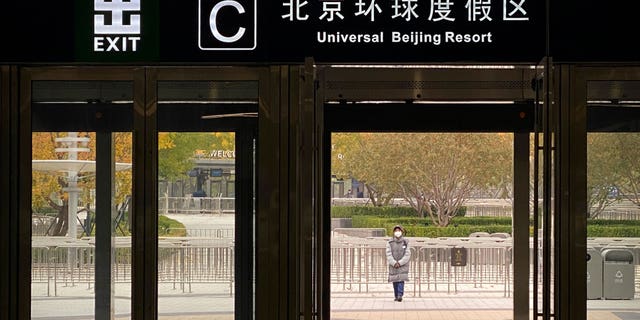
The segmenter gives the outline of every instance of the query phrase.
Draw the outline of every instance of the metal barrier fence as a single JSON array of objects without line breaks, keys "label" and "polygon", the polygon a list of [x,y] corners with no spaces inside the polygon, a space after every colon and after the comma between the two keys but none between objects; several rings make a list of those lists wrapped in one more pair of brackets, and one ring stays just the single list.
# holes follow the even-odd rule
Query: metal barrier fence
[{"label": "metal barrier fence", "polygon": [[[507,297],[511,295],[513,274],[512,263],[512,242],[510,238],[473,237],[469,238],[408,238],[411,252],[410,280],[405,291],[419,297],[431,292],[452,293],[474,291],[491,291]],[[168,284],[175,290],[194,292],[193,284],[227,284],[229,295],[233,293],[235,274],[235,254],[233,238],[219,237],[161,237],[158,242],[158,284]],[[95,283],[95,238],[88,237],[74,240],[64,237],[32,237],[32,284],[46,284],[46,295],[57,296],[59,286],[76,286],[83,285],[90,289]],[[335,235],[332,239],[330,270],[330,279],[333,290],[348,292],[373,292],[383,287],[388,290],[387,284],[388,268],[385,251],[387,238],[359,238]],[[131,237],[115,237],[115,258],[112,275],[114,283],[131,283]],[[640,238],[597,238],[588,240],[588,245],[597,249],[624,248],[631,250],[634,256],[636,288],[640,288]],[[466,266],[456,266],[451,263],[452,249],[465,248],[467,255]]]},{"label": "metal barrier fence", "polygon": [[640,220],[640,212],[636,209],[632,210],[606,210],[597,215],[597,219],[602,220]]},{"label": "metal barrier fence", "polygon": [[[93,238],[84,238],[75,241],[65,237],[33,237],[32,248],[32,260],[31,265],[32,283],[46,283],[46,291],[48,296],[57,296],[58,286],[70,287],[78,285],[86,285],[89,290],[95,282],[95,243]],[[114,282],[126,283],[131,281],[131,253],[130,238],[117,237],[112,275]]]},{"label": "metal barrier fence", "polygon": [[[409,241],[411,253],[410,272],[410,280],[408,284],[407,292],[412,292],[416,296],[421,296],[425,292],[446,290],[447,293],[457,293],[459,285],[476,288],[482,288],[487,285],[499,286],[503,296],[509,296],[511,291],[511,239],[479,238],[448,238],[435,239],[416,238]],[[374,284],[386,284],[388,277],[388,266],[386,256],[386,244],[387,238],[371,238],[367,239],[346,237],[336,237],[332,243],[331,254],[331,282],[343,291],[360,292],[370,292]],[[467,252],[467,266],[454,266],[451,262],[451,250],[455,248],[464,248]]]},{"label": "metal barrier fence", "polygon": [[[173,237],[171,238],[160,238],[158,242],[158,284],[170,284],[172,288],[184,292],[192,292],[192,284],[213,283],[228,284],[228,293],[232,296],[235,273],[234,264],[235,255],[233,239],[218,239],[187,237]],[[91,237],[74,240],[64,237],[33,237],[31,272],[33,284],[46,284],[46,290],[47,296],[57,296],[59,286],[69,287],[83,285],[91,289],[95,282],[95,240]],[[115,254],[112,275],[113,283],[131,283],[131,237],[115,237]]]},{"label": "metal barrier fence", "polygon": [[167,233],[172,233],[175,231],[183,231],[190,237],[197,237],[219,239],[234,239],[235,230],[233,226],[228,226],[224,228],[167,228]]},{"label": "metal barrier fence", "polygon": [[159,212],[166,214],[173,213],[181,214],[188,213],[216,213],[220,214],[225,213],[235,213],[235,198],[223,197],[160,197],[158,203],[159,209],[158,207]]},{"label": "metal barrier fence", "polygon": [[174,289],[179,289],[183,292],[192,292],[192,284],[201,283],[220,283],[229,285],[229,295],[233,294],[234,272],[235,268],[234,264],[235,256],[233,239],[217,239],[195,238],[165,238],[159,241],[158,276],[158,282],[172,283]]},{"label": "metal barrier fence", "polygon": [[513,210],[511,206],[466,206],[467,210],[465,216],[470,217],[511,217],[513,214]]}]

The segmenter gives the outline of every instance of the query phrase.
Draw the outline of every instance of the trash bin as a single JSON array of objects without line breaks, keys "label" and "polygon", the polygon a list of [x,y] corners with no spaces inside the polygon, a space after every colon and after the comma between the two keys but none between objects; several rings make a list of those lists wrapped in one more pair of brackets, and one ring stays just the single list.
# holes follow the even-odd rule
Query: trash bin
[{"label": "trash bin", "polygon": [[490,237],[490,234],[487,232],[474,232],[469,235],[470,238],[481,237]]},{"label": "trash bin", "polygon": [[512,236],[508,233],[504,233],[498,232],[499,233],[494,233],[490,234],[490,237],[495,238],[499,238],[506,239],[511,237]]},{"label": "trash bin", "polygon": [[602,256],[600,252],[594,248],[588,248],[586,256],[587,264],[587,299],[601,299],[603,296],[603,261]]},{"label": "trash bin", "polygon": [[605,249],[602,253],[603,261],[603,297],[606,299],[633,299],[635,291],[634,285],[635,281],[635,274],[634,269],[633,254],[630,250],[624,249]]}]

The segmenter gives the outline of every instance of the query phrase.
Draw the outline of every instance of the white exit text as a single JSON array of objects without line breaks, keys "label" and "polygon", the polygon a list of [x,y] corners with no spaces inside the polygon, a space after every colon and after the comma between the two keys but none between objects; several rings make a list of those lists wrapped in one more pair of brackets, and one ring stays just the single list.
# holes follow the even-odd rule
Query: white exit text
[{"label": "white exit text", "polygon": [[120,52],[133,52],[137,51],[138,43],[141,38],[137,36],[99,36],[94,38],[94,51],[99,52],[107,51]]}]

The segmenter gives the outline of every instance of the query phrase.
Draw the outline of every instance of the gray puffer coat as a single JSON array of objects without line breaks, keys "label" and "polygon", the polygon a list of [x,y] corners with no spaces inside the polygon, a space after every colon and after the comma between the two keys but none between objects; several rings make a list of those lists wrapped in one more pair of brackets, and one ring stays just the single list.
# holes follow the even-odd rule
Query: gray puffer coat
[{"label": "gray puffer coat", "polygon": [[[402,236],[399,238],[394,237],[389,241],[387,242],[386,249],[386,254],[389,267],[389,273],[388,282],[408,281],[409,264],[411,256],[411,253],[409,248],[408,241]],[[396,262],[400,264],[400,268],[393,268]]]}]

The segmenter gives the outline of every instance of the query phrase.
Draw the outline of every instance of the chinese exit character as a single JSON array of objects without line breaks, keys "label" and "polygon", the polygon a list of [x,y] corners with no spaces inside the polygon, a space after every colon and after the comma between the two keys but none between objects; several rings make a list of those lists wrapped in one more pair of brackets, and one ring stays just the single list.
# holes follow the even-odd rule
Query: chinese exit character
[{"label": "chinese exit character", "polygon": [[449,0],[431,0],[430,13],[428,20],[436,22],[443,20],[451,21],[455,21],[455,18],[450,16],[452,12],[453,1]]},{"label": "chinese exit character", "polygon": [[323,14],[318,19],[322,20],[326,17],[328,22],[329,22],[333,21],[335,16],[339,17],[340,19],[344,19],[344,17],[341,13],[341,2],[339,1],[327,1],[323,2]]},{"label": "chinese exit character", "polygon": [[376,0],[370,0],[369,4],[365,3],[364,0],[357,0],[359,1],[355,4],[358,8],[358,11],[354,14],[357,16],[361,15],[370,16],[370,19],[372,22],[375,21],[376,10],[378,14],[382,12],[382,11],[380,7],[376,2]]},{"label": "chinese exit character", "polygon": [[417,0],[394,0],[394,4],[391,6],[394,10],[394,15],[391,17],[394,19],[399,17],[403,18],[407,21],[409,21],[413,18],[419,18],[416,12],[417,6],[418,8]]},{"label": "chinese exit character", "polygon": [[491,0],[468,0],[465,6],[468,10],[468,21],[483,21],[485,20],[492,21],[491,17],[489,16],[491,8]]},{"label": "chinese exit character", "polygon": [[527,11],[523,7],[526,0],[503,0],[503,21],[527,21],[530,19],[527,15]]},{"label": "chinese exit character", "polygon": [[309,3],[307,1],[297,0],[289,0],[283,3],[283,7],[288,8],[288,12],[286,14],[282,15],[282,19],[293,21],[295,20],[300,21],[304,21],[308,19],[310,15],[301,13],[303,7]]},{"label": "chinese exit character", "polygon": [[[94,9],[96,13],[94,17],[94,34],[141,34],[141,17],[140,12],[141,8],[141,4],[140,0],[133,0],[129,1],[117,0],[110,1],[102,0],[94,0]],[[106,18],[110,15],[110,19]]]}]

